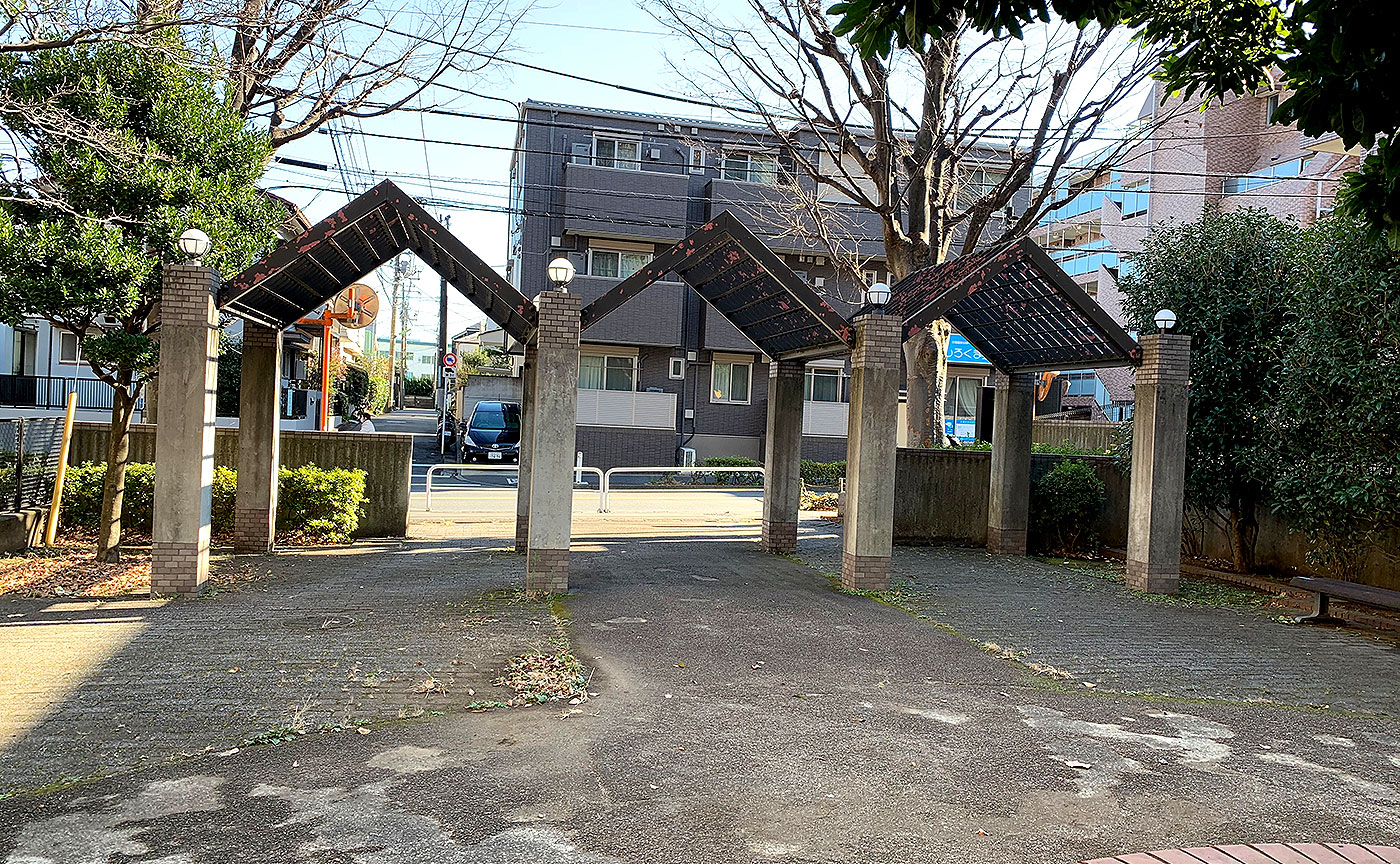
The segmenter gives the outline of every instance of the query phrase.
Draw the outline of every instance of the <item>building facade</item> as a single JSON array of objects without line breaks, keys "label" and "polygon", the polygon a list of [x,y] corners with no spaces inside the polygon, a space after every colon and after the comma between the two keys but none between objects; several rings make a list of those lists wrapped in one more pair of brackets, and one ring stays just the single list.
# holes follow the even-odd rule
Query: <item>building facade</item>
[{"label": "building facade", "polygon": [[[1064,190],[1065,203],[1052,209],[1043,219],[1034,237],[1070,276],[1122,325],[1127,325],[1118,284],[1153,225],[1189,222],[1199,218],[1207,206],[1219,206],[1224,212],[1257,207],[1306,225],[1331,211],[1342,174],[1359,166],[1360,151],[1345,152],[1335,136],[1319,140],[1303,135],[1296,127],[1270,124],[1269,117],[1289,92],[1281,86],[1251,95],[1231,96],[1202,111],[1173,99],[1163,102],[1159,84],[1143,105],[1138,121],[1145,137],[1110,170],[1071,175]],[[1078,409],[1094,419],[1123,420],[1132,410],[1132,375],[1125,368],[1065,373],[1064,407]]]},{"label": "building facade", "polygon": [[[859,257],[861,280],[842,274],[828,254],[789,228],[804,217],[784,188],[796,181],[806,194],[827,195],[795,171],[793,156],[762,128],[529,101],[521,109],[510,181],[512,211],[506,276],[528,297],[548,289],[547,262],[562,256],[571,259],[578,274],[568,289],[589,303],[707,221],[730,211],[839,312],[847,315],[860,303],[864,285],[889,281],[877,216],[852,205],[839,210],[852,255]],[[691,289],[679,281],[660,281],[586,331],[581,345],[577,445],[588,465],[659,465],[724,456],[762,457],[768,376],[767,357]],[[849,384],[847,358],[809,362],[805,386],[803,458],[824,461],[845,459]],[[950,426],[970,434],[970,423],[957,425],[958,408],[970,409],[991,367],[965,343],[950,350]]]}]

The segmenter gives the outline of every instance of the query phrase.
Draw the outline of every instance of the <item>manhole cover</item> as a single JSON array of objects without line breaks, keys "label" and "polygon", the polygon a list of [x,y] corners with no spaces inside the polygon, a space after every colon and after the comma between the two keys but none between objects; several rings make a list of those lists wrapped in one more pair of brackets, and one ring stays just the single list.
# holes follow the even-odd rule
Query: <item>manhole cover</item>
[{"label": "manhole cover", "polygon": [[282,625],[290,629],[303,630],[323,630],[342,629],[352,626],[358,622],[356,618],[344,613],[322,613],[285,620]]}]

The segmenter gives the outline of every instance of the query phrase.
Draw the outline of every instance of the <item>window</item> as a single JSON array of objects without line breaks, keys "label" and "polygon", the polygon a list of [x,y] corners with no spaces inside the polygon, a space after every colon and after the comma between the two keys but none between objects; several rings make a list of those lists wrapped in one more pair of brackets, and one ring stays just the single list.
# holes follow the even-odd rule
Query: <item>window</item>
[{"label": "window", "polygon": [[703,147],[695,146],[691,146],[689,152],[689,173],[694,174],[703,174],[705,170],[705,151]]},{"label": "window", "polygon": [[1266,98],[1265,107],[1265,114],[1264,119],[1266,124],[1272,122],[1272,118],[1279,106],[1280,97],[1278,93],[1273,93]]},{"label": "window", "polygon": [[1124,184],[1121,202],[1122,218],[1128,219],[1148,213],[1149,185],[1149,180],[1145,178]]},{"label": "window", "polygon": [[975,419],[976,413],[977,395],[979,388],[985,385],[985,378],[963,377],[950,377],[945,395],[944,413],[946,418],[953,421]]},{"label": "window", "polygon": [[866,286],[872,286],[879,282],[879,270],[863,270],[861,275]]},{"label": "window", "polygon": [[594,355],[585,354],[580,356],[579,378],[578,389],[586,390],[635,391],[636,369],[636,358],[632,356]]},{"label": "window", "polygon": [[748,362],[715,361],[712,366],[711,402],[724,403],[748,404],[750,400],[750,387],[752,364]]},{"label": "window", "polygon": [[721,168],[721,177],[726,180],[757,183],[772,186],[777,184],[778,164],[776,154],[739,152],[724,153]]},{"label": "window", "polygon": [[843,397],[843,382],[844,374],[841,369],[814,367],[806,369],[804,387],[804,401],[837,403],[845,401]]},{"label": "window", "polygon": [[1242,176],[1224,179],[1222,186],[1223,194],[1230,195],[1244,193],[1284,179],[1296,179],[1300,175],[1307,159],[1295,159],[1271,166]]},{"label": "window", "polygon": [[76,364],[82,362],[81,342],[75,334],[68,332],[61,332],[60,339],[59,359],[61,363]]},{"label": "window", "polygon": [[590,275],[613,278],[626,278],[644,267],[652,257],[649,253],[630,251],[590,249],[589,254],[588,271]]},{"label": "window", "polygon": [[671,357],[669,365],[669,378],[673,380],[679,380],[684,378],[685,364],[685,359],[682,357]]},{"label": "window", "polygon": [[518,406],[512,404],[494,403],[481,403],[476,406],[468,424],[471,429],[488,430],[519,430],[521,425],[520,410]]},{"label": "window", "polygon": [[640,158],[641,142],[636,139],[630,139],[595,136],[593,158],[595,166],[634,170],[640,170]]}]

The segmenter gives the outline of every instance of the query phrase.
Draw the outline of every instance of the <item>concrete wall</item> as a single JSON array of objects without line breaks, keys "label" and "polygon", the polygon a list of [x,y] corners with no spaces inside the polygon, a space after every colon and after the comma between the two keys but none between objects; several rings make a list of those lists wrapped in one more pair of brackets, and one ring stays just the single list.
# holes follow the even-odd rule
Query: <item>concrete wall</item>
[{"label": "concrete wall", "polygon": [[[986,451],[900,449],[897,455],[894,539],[900,545],[956,544],[977,546],[986,544],[988,486],[990,481],[990,453]],[[1112,458],[1039,454],[1032,456],[1032,483],[1061,459],[1080,459],[1089,462],[1106,485],[1107,500],[1099,525],[1101,544],[1121,549],[1126,542],[1129,480]],[[1283,521],[1266,512],[1260,512],[1256,560],[1260,569],[1305,575],[1337,576],[1307,563],[1308,542],[1302,534],[1291,532]],[[1371,552],[1358,581],[1400,591],[1400,564],[1377,548]],[[1202,552],[1208,557],[1227,560],[1231,557],[1228,538],[1222,530],[1207,526],[1202,539]],[[1400,549],[1400,531],[1396,531],[1386,548]],[[1200,524],[1199,520],[1188,518],[1188,532],[1190,523]]]},{"label": "concrete wall", "polygon": [[513,376],[481,375],[469,375],[457,391],[457,416],[464,421],[469,419],[478,401],[509,401],[518,403],[522,401],[522,378]]},{"label": "concrete wall", "polygon": [[[290,468],[313,464],[323,468],[362,469],[367,475],[365,511],[356,536],[405,536],[408,522],[409,483],[412,461],[412,435],[390,433],[345,433],[302,431],[284,431],[281,436],[281,464]],[[105,461],[107,430],[106,424],[75,423],[69,458],[70,465]],[[135,424],[132,428],[131,462],[154,462],[155,426]],[[220,428],[215,433],[215,465],[237,469],[237,430]]]},{"label": "concrete wall", "polygon": [[44,529],[47,521],[48,507],[32,507],[21,510],[0,513],[0,552],[6,553],[23,551],[33,547],[42,546]]}]

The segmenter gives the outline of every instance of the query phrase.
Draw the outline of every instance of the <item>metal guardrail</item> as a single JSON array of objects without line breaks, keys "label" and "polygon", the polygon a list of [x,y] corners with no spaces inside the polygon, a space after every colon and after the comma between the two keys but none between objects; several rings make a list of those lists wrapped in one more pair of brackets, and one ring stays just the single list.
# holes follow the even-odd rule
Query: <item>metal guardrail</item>
[{"label": "metal guardrail", "polygon": [[[494,466],[471,463],[439,463],[429,467],[425,476],[425,510],[432,511],[432,477],[435,472],[449,470],[466,471],[513,472],[518,474],[519,465],[506,465]],[[569,470],[576,475],[580,473],[591,473],[599,478],[599,512],[607,512],[604,507],[606,496],[606,478],[602,469],[586,466],[574,466]]]},{"label": "metal guardrail", "polygon": [[745,473],[766,476],[763,467],[696,466],[647,466],[645,467],[617,467],[610,469],[603,475],[601,487],[601,496],[599,512],[610,512],[609,501],[611,490],[611,479],[614,474],[676,474]]}]

